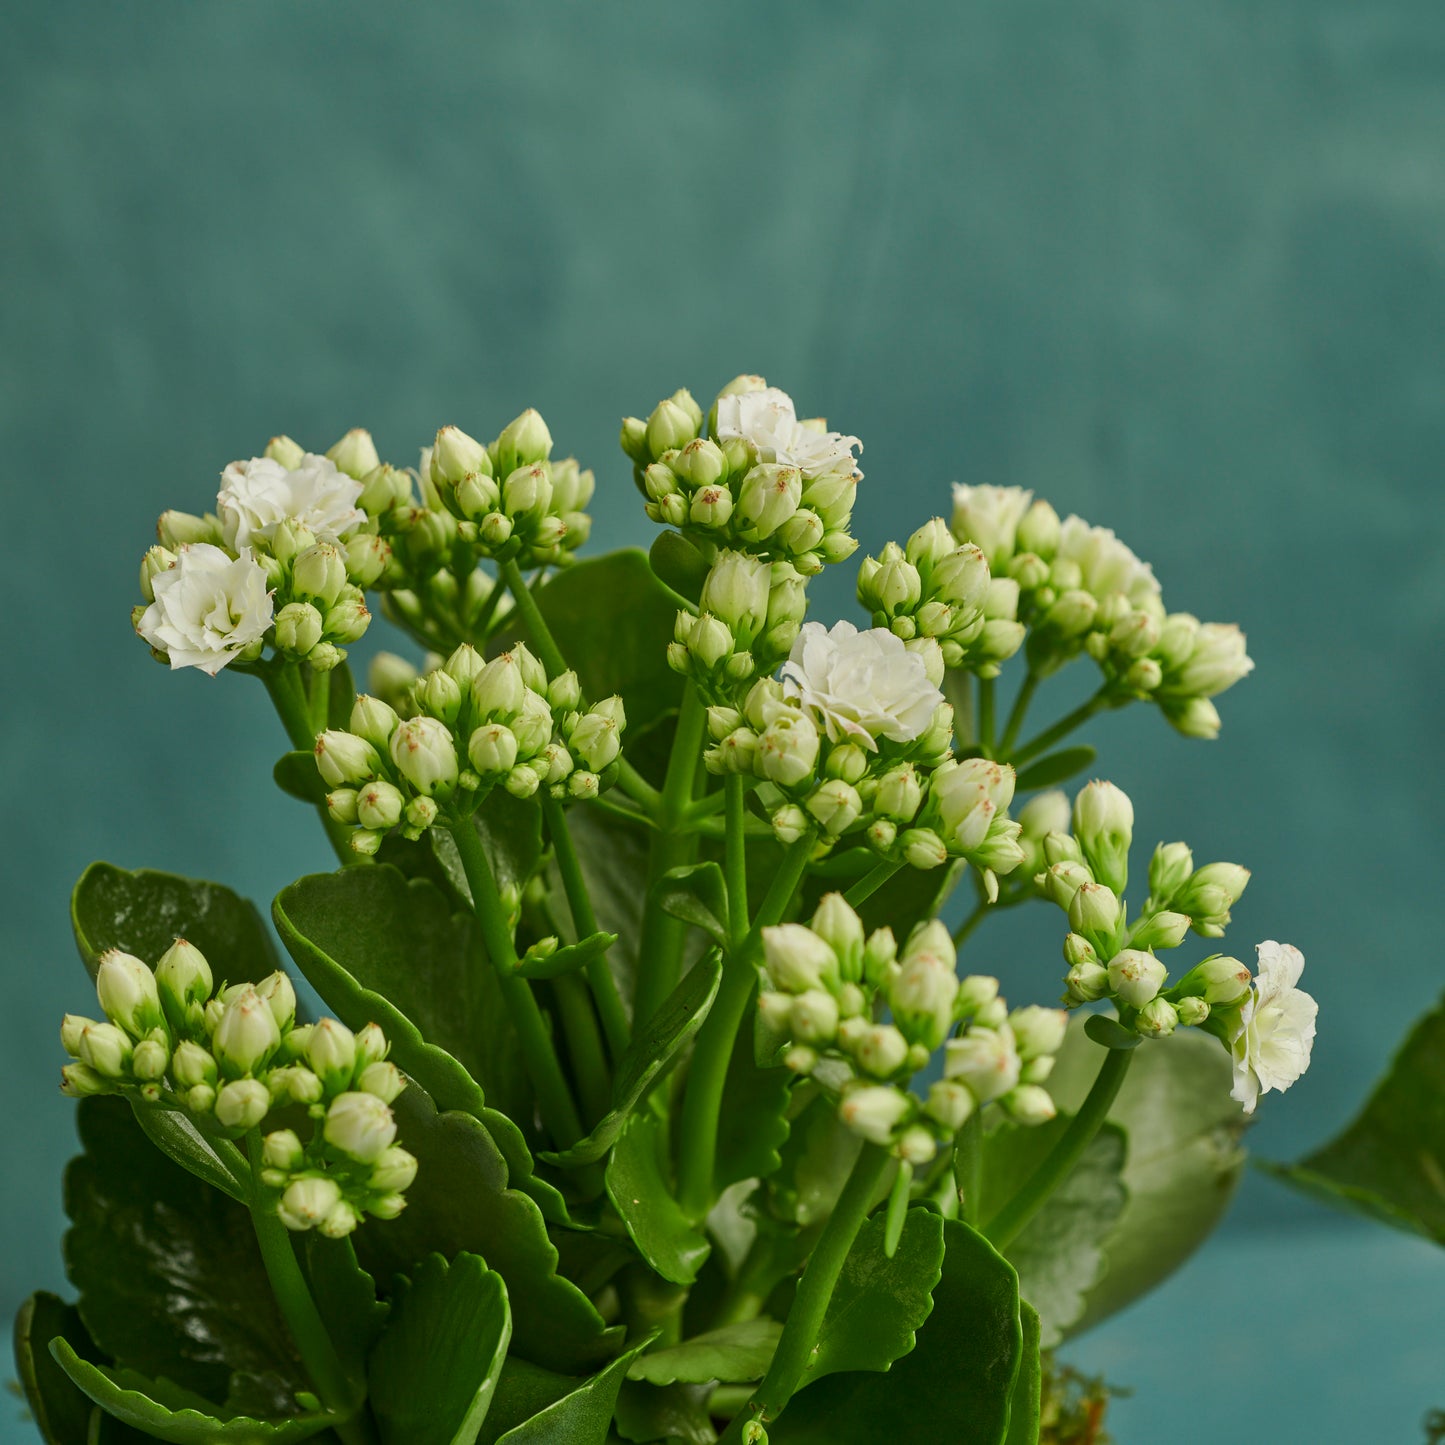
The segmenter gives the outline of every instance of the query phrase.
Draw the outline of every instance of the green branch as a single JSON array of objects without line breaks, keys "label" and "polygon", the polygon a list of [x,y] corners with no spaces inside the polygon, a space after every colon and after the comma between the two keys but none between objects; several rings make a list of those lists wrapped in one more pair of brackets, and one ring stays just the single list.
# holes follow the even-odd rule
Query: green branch
[{"label": "green branch", "polygon": [[1036,758],[1101,711],[1117,704],[1117,699],[1111,696],[1107,683],[1088,700],[1045,731],[1039,734],[1017,752],[1005,759],[1017,769]]},{"label": "green branch", "polygon": [[1025,675],[1006,722],[1004,731],[998,746],[1000,756],[1007,757],[1016,743],[1031,702],[1042,680],[1042,676],[1030,668]]}]

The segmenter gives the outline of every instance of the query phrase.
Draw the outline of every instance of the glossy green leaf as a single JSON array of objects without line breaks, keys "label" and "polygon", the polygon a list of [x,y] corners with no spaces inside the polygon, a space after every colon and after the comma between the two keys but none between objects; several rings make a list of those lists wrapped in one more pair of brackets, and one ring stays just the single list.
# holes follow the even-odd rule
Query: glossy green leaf
[{"label": "glossy green leaf", "polygon": [[101,1367],[80,1358],[64,1337],[53,1340],[50,1353],[74,1384],[110,1415],[151,1437],[178,1445],[226,1445],[293,1445],[316,1435],[330,1427],[335,1417],[325,1413],[308,1413],[270,1421],[219,1411],[212,1403],[164,1380],[152,1380],[134,1370]]},{"label": "glossy green leaf", "polygon": [[1445,1006],[1444,1002],[1416,1023],[1359,1115],[1340,1136],[1295,1165],[1263,1164],[1270,1173],[1335,1206],[1445,1244]]},{"label": "glossy green leaf", "polygon": [[722,972],[721,957],[715,950],[689,970],[646,1026],[637,1033],[619,1061],[614,1080],[613,1107],[584,1139],[564,1152],[543,1154],[543,1158],[564,1167],[575,1167],[600,1160],[618,1139],[628,1118],[677,1061],[684,1046],[697,1034],[716,996]]},{"label": "glossy green leaf", "polygon": [[725,1080],[715,1156],[714,1193],[719,1195],[731,1185],[747,1178],[766,1178],[781,1166],[781,1151],[790,1134],[788,1115],[792,1086],[797,1076],[784,1067],[764,1067],[756,1062],[752,1029],[746,1022],[735,1040]]},{"label": "glossy green leaf", "polygon": [[658,1274],[675,1284],[691,1284],[710,1250],[709,1241],[692,1226],[676,1202],[663,1167],[667,1140],[664,1123],[652,1109],[646,1108],[629,1116],[614,1148],[606,1170],[606,1191],[639,1251]]},{"label": "glossy green leaf", "polygon": [[307,804],[324,804],[329,790],[318,769],[315,754],[308,750],[293,750],[282,755],[273,766],[273,779],[280,790],[289,796]]},{"label": "glossy green leaf", "polygon": [[830,1375],[798,1393],[768,1431],[772,1445],[935,1445],[1002,1445],[1008,1429],[1010,1403],[1024,1351],[1016,1273],[982,1236],[958,1221],[946,1221],[943,1227],[946,1247],[941,1277],[934,1293],[934,1310],[918,1333],[916,1346],[885,1373],[862,1371]]},{"label": "glossy green leaf", "polygon": [[[1042,1346],[1052,1349],[1085,1313],[1089,1292],[1099,1283],[1109,1265],[1104,1248],[1126,1205],[1128,1195],[1122,1180],[1126,1154],[1126,1139],[1119,1127],[1107,1124],[1092,1140],[1076,1166],[1004,1252],[1019,1274],[1020,1292],[1040,1315]],[[1071,1117],[1063,1114],[1036,1128],[1002,1123],[985,1137],[981,1218],[990,1220],[1028,1180],[1067,1129]]]},{"label": "glossy green leaf", "polygon": [[595,959],[604,954],[618,940],[616,935],[599,931],[575,944],[560,946],[552,953],[534,958],[523,956],[516,971],[524,977],[535,979],[551,979],[565,976],[578,972]]},{"label": "glossy green leaf", "polygon": [[1076,745],[1047,755],[1023,768],[1016,780],[1017,791],[1024,792],[1053,787],[1087,769],[1097,756],[1097,749],[1088,745]]},{"label": "glossy green leaf", "polygon": [[563,1373],[592,1368],[615,1354],[620,1332],[610,1331],[585,1294],[557,1272],[558,1256],[534,1199],[508,1184],[508,1165],[490,1131],[473,1116],[460,1111],[440,1112],[423,1089],[413,1086],[394,1102],[399,1141],[418,1158],[418,1176],[407,1193],[407,1209],[398,1219],[360,1231],[355,1240],[362,1265],[378,1280],[407,1272],[434,1250],[450,1257],[463,1252],[481,1254],[507,1284],[512,1310],[513,1348],[528,1360]]},{"label": "glossy green leaf", "polygon": [[545,1372],[523,1362],[508,1360],[478,1445],[605,1445],[610,1433],[617,1397],[631,1363],[650,1341],[651,1336],[639,1341],[590,1380],[578,1380]]},{"label": "glossy green leaf", "polygon": [[[1153,1288],[1176,1269],[1201,1244],[1223,1216],[1239,1180],[1246,1156],[1239,1143],[1248,1120],[1229,1095],[1232,1074],[1229,1056],[1215,1038],[1182,1028],[1167,1040],[1146,1041],[1136,1053],[1109,1118],[1127,1135],[1128,1149],[1122,1176],[1129,1200],[1104,1246],[1108,1269],[1089,1295],[1088,1306],[1073,1332],[1084,1330]],[[1100,1067],[1101,1052],[1074,1020],[1047,1085],[1061,1111],[1071,1112],[1080,1106]]]},{"label": "glossy green leaf", "polygon": [[137,1096],[131,1099],[137,1123],[154,1146],[187,1171],[241,1203],[246,1201],[250,1188],[250,1171],[244,1157],[234,1143],[218,1133],[212,1136],[202,1132],[194,1118],[183,1111],[145,1102]]},{"label": "glossy green leaf", "polygon": [[390,1316],[370,1356],[370,1407],[379,1425],[383,1445],[472,1445],[489,1408],[512,1333],[507,1289],[500,1275],[488,1269],[480,1256],[463,1252],[449,1262],[437,1253],[422,1261],[395,1292]]},{"label": "glossy green leaf", "polygon": [[1022,1330],[1022,1359],[1011,1400],[1008,1429],[1005,1445],[1039,1445],[1041,1422],[1042,1369],[1040,1355],[1040,1321],[1038,1315],[1028,1302],[1021,1302],[1020,1311]]},{"label": "glossy green leaf", "polygon": [[706,1407],[713,1388],[710,1384],[699,1386],[677,1385],[658,1387],[639,1382],[625,1382],[619,1393],[615,1414],[615,1428],[622,1439],[632,1442],[667,1442],[672,1445],[711,1445],[718,1439]]},{"label": "glossy green leaf", "polygon": [[884,926],[891,927],[901,942],[919,922],[936,915],[966,870],[966,865],[959,861],[926,871],[904,866],[859,907],[859,912],[868,931]]},{"label": "glossy green leaf", "polygon": [[722,870],[716,862],[710,861],[670,870],[653,886],[652,898],[664,912],[704,931],[720,946],[726,947],[729,941],[727,924],[728,910],[727,889]]},{"label": "glossy green leaf", "polygon": [[863,1146],[860,1139],[839,1121],[836,1104],[821,1095],[810,1102],[794,1122],[778,1171],[768,1180],[770,1211],[777,1217],[805,1229],[821,1224],[831,1213]]},{"label": "glossy green leaf", "polygon": [[703,585],[712,566],[713,556],[691,539],[672,529],[667,529],[658,534],[649,550],[649,560],[652,570],[663,583],[695,603],[699,601]]},{"label": "glossy green leaf", "polygon": [[1143,1040],[1139,1034],[1125,1028],[1114,1018],[1106,1014],[1091,1014],[1084,1017],[1083,1032],[1090,1041],[1104,1048],[1122,1052],[1137,1048]]},{"label": "glossy green leaf", "polygon": [[279,1413],[305,1378],[272,1296],[248,1210],[176,1166],[151,1147],[123,1099],[104,1097],[81,1100],[76,1114],[84,1153],[70,1163],[65,1176],[65,1207],[72,1223],[64,1241],[67,1273],[81,1294],[78,1310],[103,1355],[149,1376],[162,1376],[208,1400],[226,1400],[234,1373],[275,1382],[273,1412]]},{"label": "glossy green leaf", "polygon": [[102,953],[116,947],[153,965],[178,936],[184,936],[206,956],[217,984],[259,981],[280,966],[269,934],[255,906],[222,885],[152,870],[128,871],[102,861],[89,866],[73,890],[71,906],[72,927],[81,956],[93,978]]},{"label": "glossy green leaf", "polygon": [[299,1237],[300,1252],[311,1293],[344,1369],[353,1384],[365,1384],[367,1358],[386,1322],[390,1305],[377,1299],[374,1280],[358,1263],[352,1238],[332,1240],[315,1230]]},{"label": "glossy green leaf", "polygon": [[699,1384],[711,1381],[730,1383],[750,1383],[761,1379],[767,1370],[782,1332],[782,1325],[770,1319],[759,1317],[723,1326],[675,1345],[639,1356],[627,1372],[628,1378],[656,1385]]},{"label": "glossy green leaf", "polygon": [[943,1220],[938,1214],[918,1207],[909,1210],[896,1254],[890,1260],[884,1250],[886,1218],[881,1212],[868,1220],[860,1231],[845,1262],[822,1325],[806,1379],[811,1381],[842,1371],[884,1371],[915,1347],[915,1332],[922,1328],[933,1308],[933,1292],[941,1277],[945,1254]]},{"label": "glossy green leaf", "polygon": [[52,1357],[49,1347],[52,1339],[65,1339],[82,1359],[103,1363],[76,1309],[53,1295],[42,1291],[28,1298],[17,1314],[14,1329],[14,1350],[18,1379],[35,1424],[46,1445],[87,1445],[93,1403],[70,1379]]}]

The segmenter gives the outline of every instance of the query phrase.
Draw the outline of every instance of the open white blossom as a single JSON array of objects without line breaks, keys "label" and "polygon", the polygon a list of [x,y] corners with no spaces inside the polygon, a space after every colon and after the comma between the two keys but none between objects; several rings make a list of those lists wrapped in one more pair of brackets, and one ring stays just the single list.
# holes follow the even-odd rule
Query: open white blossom
[{"label": "open white blossom", "polygon": [[270,539],[281,522],[294,521],[306,527],[320,542],[339,543],[366,520],[356,504],[364,485],[339,470],[327,457],[307,453],[296,468],[289,470],[267,456],[232,462],[222,474],[222,484],[217,501],[225,542],[234,550]]},{"label": "open white blossom", "polygon": [[887,629],[877,628],[860,632],[853,624],[841,620],[830,630],[816,622],[804,624],[781,672],[784,695],[815,715],[833,742],[845,736],[870,750],[876,750],[878,737],[906,743],[923,735],[944,695],[929,679],[925,663]]},{"label": "open white blossom", "polygon": [[1113,593],[1122,593],[1134,608],[1155,612],[1162,617],[1162,605],[1159,601],[1160,586],[1151,568],[1109,529],[1092,525],[1076,515],[1071,515],[1063,522],[1055,561],[1071,561],[1077,564],[1082,575],[1081,588],[1100,600]]},{"label": "open white blossom", "polygon": [[991,569],[998,570],[1014,555],[1018,527],[1032,501],[1033,493],[1023,488],[955,483],[953,487],[954,505],[951,528],[958,541],[974,543],[984,554]]},{"label": "open white blossom", "polygon": [[839,471],[859,476],[852,451],[863,447],[859,438],[831,432],[797,418],[793,399],[777,387],[767,387],[762,390],[721,396],[717,403],[716,440],[742,439],[757,449],[759,461],[797,467],[806,480]]},{"label": "open white blossom", "polygon": [[1267,940],[1257,946],[1258,977],[1241,1010],[1238,1027],[1231,1040],[1235,1080],[1230,1094],[1243,1105],[1245,1113],[1253,1113],[1261,1093],[1286,1090],[1308,1069],[1319,1007],[1314,998],[1296,987],[1306,962],[1298,948]]},{"label": "open white blossom", "polygon": [[154,600],[136,622],[137,631],[151,646],[167,654],[171,668],[196,667],[213,676],[266,633],[273,620],[273,603],[265,572],[248,548],[234,558],[218,546],[201,543],[180,546],[175,565],[152,579]]}]

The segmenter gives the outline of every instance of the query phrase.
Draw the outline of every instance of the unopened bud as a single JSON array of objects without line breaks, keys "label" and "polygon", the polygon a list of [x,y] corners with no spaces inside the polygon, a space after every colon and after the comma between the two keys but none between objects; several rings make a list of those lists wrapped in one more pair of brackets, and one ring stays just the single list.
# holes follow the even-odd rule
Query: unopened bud
[{"label": "unopened bud", "polygon": [[198,1043],[188,1040],[177,1045],[171,1064],[173,1076],[178,1086],[183,1089],[189,1089],[199,1085],[214,1085],[218,1076],[217,1065],[211,1054]]},{"label": "unopened bud", "polygon": [[1068,971],[1065,979],[1070,1000],[1080,1003],[1094,1002],[1105,996],[1109,988],[1109,971],[1097,961],[1087,961],[1074,964]]},{"label": "unopened bud", "polygon": [[[233,1079],[250,1074],[265,1063],[276,1050],[281,1040],[281,1032],[271,1006],[255,987],[247,986],[226,1000],[223,1012],[214,1032],[212,1047],[222,1074]],[[294,1013],[294,993],[290,1001]]]},{"label": "unopened bud", "polygon": [[375,1163],[395,1140],[396,1124],[389,1106],[381,1099],[372,1094],[363,1092],[345,1092],[334,1099],[328,1109],[323,1132],[328,1144],[359,1163]]},{"label": "unopened bud", "polygon": [[838,1114],[846,1128],[868,1142],[880,1145],[889,1144],[895,1130],[908,1116],[912,1108],[911,1100],[899,1090],[885,1085],[865,1085],[848,1090],[841,1102]]},{"label": "unopened bud", "polygon": [[762,934],[766,970],[775,987],[795,995],[819,988],[834,989],[840,981],[839,958],[829,943],[805,926],[798,924],[782,924],[764,928]]},{"label": "unopened bud", "polygon": [[317,766],[323,780],[331,788],[353,787],[373,777],[379,766],[378,754],[369,742],[353,733],[339,730],[325,730],[318,735],[314,749]]},{"label": "unopened bud", "polygon": [[1242,1000],[1250,990],[1251,975],[1247,967],[1239,959],[1218,954],[1201,962],[1186,974],[1174,992],[1186,997],[1197,996],[1213,1006],[1227,1007]]},{"label": "unopened bud", "polygon": [[232,1080],[222,1086],[216,1095],[214,1109],[217,1120],[226,1128],[247,1132],[261,1123],[270,1109],[270,1096],[266,1085],[255,1079]]},{"label": "unopened bud", "polygon": [[1141,1034],[1153,1038],[1163,1038],[1173,1033],[1180,1020],[1176,1007],[1162,997],[1156,996],[1143,1006],[1135,1023],[1136,1030]]},{"label": "unopened bud", "polygon": [[417,792],[426,796],[448,794],[456,784],[459,768],[455,746],[449,728],[434,718],[422,716],[403,721],[393,733],[389,747],[391,757],[397,768]]},{"label": "unopened bud", "polygon": [[1191,924],[1190,918],[1185,914],[1164,910],[1147,917],[1132,933],[1131,942],[1133,946],[1145,949],[1176,948],[1187,935]]},{"label": "unopened bud", "polygon": [[1053,1099],[1045,1089],[1036,1084],[1023,1083],[1015,1087],[1002,1097],[1001,1102],[1008,1115],[1015,1123],[1028,1127],[1038,1126],[1054,1118],[1057,1112]]},{"label": "unopened bud", "polygon": [[974,1026],[968,1029],[962,1037],[948,1040],[945,1045],[944,1078],[964,1083],[981,1103],[1001,1097],[1017,1085],[1021,1066],[1011,1033],[1005,1031]]},{"label": "unopened bud", "polygon": [[1066,1011],[1035,1006],[1026,1006],[1014,1010],[1008,1018],[1020,1057],[1026,1061],[1042,1056],[1056,1054],[1062,1046],[1067,1028],[1067,1016]]},{"label": "unopened bud", "polygon": [[296,1231],[305,1231],[318,1226],[341,1201],[340,1187],[334,1180],[324,1176],[310,1176],[293,1181],[283,1193],[277,1207],[278,1215],[287,1228]]},{"label": "unopened bud", "polygon": [[304,1157],[304,1149],[298,1136],[290,1128],[271,1132],[263,1140],[262,1159],[266,1167],[288,1173],[300,1167]]},{"label": "unopened bud", "polygon": [[119,1079],[127,1073],[132,1062],[133,1048],[132,1041],[123,1029],[112,1023],[94,1023],[84,1030],[79,1041],[78,1055],[81,1061],[105,1079]]},{"label": "unopened bud", "polygon": [[208,963],[201,951],[183,938],[177,938],[156,963],[155,978],[159,997],[173,1030],[180,1032],[185,1028],[193,1005],[203,1005],[210,996],[213,988],[213,977]]},{"label": "unopened bud", "polygon": [[102,955],[97,968],[96,984],[99,1003],[107,1018],[124,1029],[136,1040],[163,1023],[162,1010],[154,974],[139,958],[113,948]]},{"label": "unopened bud", "polygon": [[1136,949],[1126,949],[1114,956],[1108,964],[1108,976],[1113,993],[1124,1003],[1140,1010],[1159,993],[1167,975],[1166,967],[1150,953]]},{"label": "unopened bud", "polygon": [[307,1062],[320,1079],[329,1094],[349,1088],[357,1060],[356,1037],[344,1025],[331,1018],[323,1018],[313,1027],[306,1046]]},{"label": "unopened bud", "polygon": [[1073,833],[1096,880],[1121,895],[1127,884],[1128,856],[1134,821],[1134,810],[1126,794],[1112,783],[1096,780],[1086,785],[1075,798],[1073,813]]},{"label": "unopened bud", "polygon": [[388,1104],[392,1103],[406,1087],[406,1081],[394,1064],[382,1061],[368,1064],[361,1072],[357,1082],[358,1090],[376,1097]]}]

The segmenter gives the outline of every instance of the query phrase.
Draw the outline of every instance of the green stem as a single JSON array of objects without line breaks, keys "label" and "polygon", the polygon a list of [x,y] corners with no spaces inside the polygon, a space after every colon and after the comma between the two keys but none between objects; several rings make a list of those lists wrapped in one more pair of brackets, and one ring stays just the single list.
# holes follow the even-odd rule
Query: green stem
[{"label": "green stem", "polygon": [[1055,724],[1038,735],[1007,760],[1018,770],[1111,704],[1106,688],[1102,688],[1096,694]]},{"label": "green stem", "polygon": [[982,1176],[982,1136],[981,1109],[975,1109],[958,1133],[955,1144],[954,1173],[963,1221],[974,1227],[978,1224]]},{"label": "green stem", "polygon": [[619,760],[618,769],[617,784],[621,791],[643,806],[650,814],[655,814],[661,804],[661,793],[650,785],[646,781],[633,765],[624,758]]},{"label": "green stem", "polygon": [[[543,811],[578,941],[600,932],[577,853],[567,824],[564,807],[545,790],[540,790]],[[605,956],[587,963],[585,973],[614,1062],[620,1057],[630,1041],[630,1027],[616,983]]]},{"label": "green stem", "polygon": [[768,1372],[746,1408],[736,1416],[722,1438],[722,1445],[740,1445],[746,1425],[753,1419],[766,1424],[780,1414],[804,1378],[832,1294],[848,1254],[866,1216],[890,1156],[882,1146],[865,1144],[839,1199],[820,1236],[801,1279]]},{"label": "green stem", "polygon": [[994,678],[978,678],[978,740],[982,755],[986,758],[991,758],[994,754],[995,726],[995,704],[996,684]]},{"label": "green stem", "polygon": [[[317,731],[313,726],[306,692],[296,662],[278,660],[259,672],[294,750],[309,752],[313,750]],[[316,810],[335,853],[343,867],[371,861],[357,854],[350,846],[350,831],[333,818],[325,803],[316,803]]]},{"label": "green stem", "polygon": [[1007,757],[1016,742],[1034,695],[1042,680],[1039,674],[1031,669],[1026,674],[1008,717],[1003,735],[999,743],[998,750],[1001,755]]},{"label": "green stem", "polygon": [[567,1044],[567,1052],[576,1086],[590,1125],[600,1120],[611,1108],[612,1096],[609,1070],[597,1019],[587,987],[575,974],[553,979],[552,988]]},{"label": "green stem", "polygon": [[1129,1067],[1134,1051],[1109,1049],[1085,1100],[1054,1147],[1014,1196],[988,1223],[983,1232],[996,1248],[1003,1250],[1011,1243],[1071,1172],[1105,1121]]},{"label": "green stem", "polygon": [[471,642],[480,649],[484,647],[490,632],[491,625],[501,601],[507,594],[509,589],[498,577],[491,591],[474,618],[468,625]]},{"label": "green stem", "polygon": [[313,737],[326,729],[329,724],[329,714],[331,679],[329,673],[312,671],[308,683],[309,720]]},{"label": "green stem", "polygon": [[527,980],[517,974],[518,957],[483,844],[469,818],[449,824],[470,887],[481,939],[498,975],[505,1004],[520,1041],[527,1072],[536,1091],[542,1117],[556,1144],[565,1149],[582,1137],[583,1130],[541,1012]]},{"label": "green stem", "polygon": [[[374,1434],[362,1409],[364,1399],[349,1379],[324,1324],[296,1258],[290,1233],[272,1206],[268,1206],[254,1186],[250,1210],[254,1229],[271,1289],[303,1363],[324,1407],[348,1418],[331,1427],[346,1445],[372,1445]],[[256,1129],[246,1137],[253,1178],[260,1173],[262,1138]]]},{"label": "green stem", "polygon": [[567,664],[540,611],[534,595],[528,586],[517,562],[513,559],[501,564],[501,576],[512,593],[518,611],[540,658],[552,678],[568,670]]},{"label": "green stem", "polygon": [[718,994],[698,1034],[686,1081],[679,1132],[678,1203],[690,1220],[702,1220],[714,1202],[715,1157],[727,1070],[738,1032],[757,981],[756,958],[762,942],[762,930],[780,920],[802,878],[815,843],[811,831],[790,847],[744,940],[726,956]]},{"label": "green stem", "polygon": [[867,874],[847,889],[843,896],[846,902],[856,908],[873,895],[897,873],[903,868],[903,863],[884,860],[880,862]]},{"label": "green stem", "polygon": [[953,932],[953,942],[956,948],[962,945],[979,925],[987,914],[989,907],[988,903],[980,902],[958,928]]},{"label": "green stem", "polygon": [[735,948],[745,939],[749,926],[749,916],[747,895],[745,781],[741,774],[728,774],[724,786],[726,817],[725,853],[725,873],[728,903],[728,926],[730,942]]}]

